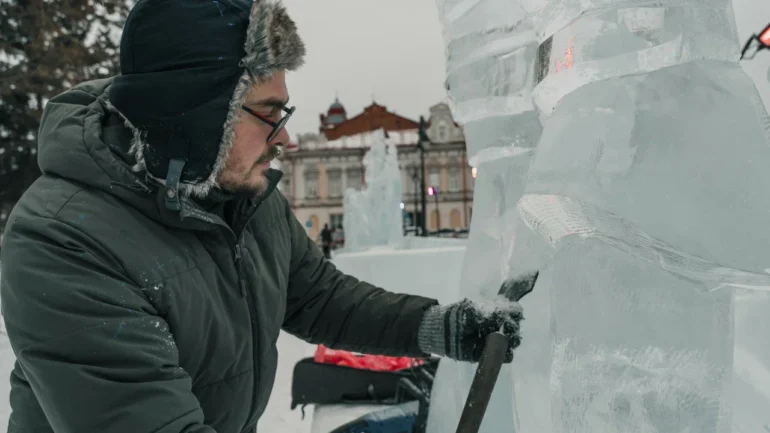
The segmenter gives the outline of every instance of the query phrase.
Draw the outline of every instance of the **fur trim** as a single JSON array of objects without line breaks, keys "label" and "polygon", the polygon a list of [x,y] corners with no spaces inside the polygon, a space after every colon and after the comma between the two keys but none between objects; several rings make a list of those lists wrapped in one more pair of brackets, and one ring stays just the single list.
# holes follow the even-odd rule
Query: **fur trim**
[{"label": "fur trim", "polygon": [[[118,114],[124,122],[125,127],[131,131],[133,136],[128,152],[129,155],[135,157],[136,163],[130,168],[135,172],[139,172],[146,171],[146,165],[144,157],[144,150],[147,145],[146,138],[146,133],[144,133],[133,125],[122,113],[107,100],[105,100],[107,108],[110,111]],[[148,171],[145,176],[165,186],[165,179],[160,179],[153,176]]]},{"label": "fur trim", "polygon": [[280,0],[255,0],[252,5],[244,48],[246,55],[239,64],[247,69],[239,80],[231,100],[217,157],[211,174],[204,182],[193,185],[180,183],[180,191],[199,197],[206,196],[213,188],[218,186],[218,181],[227,163],[230,151],[235,141],[235,126],[241,115],[241,107],[253,85],[270,80],[274,72],[281,70],[294,71],[304,64],[305,46],[298,34],[296,25],[288,15]]},{"label": "fur trim", "polygon": [[255,82],[265,81],[270,79],[274,71],[281,70],[294,71],[304,64],[305,46],[298,34],[296,25],[288,15],[280,0],[255,0],[250,11],[250,19],[244,48],[247,55],[241,61],[241,66],[245,67],[252,75]]},{"label": "fur trim", "polygon": [[[235,141],[235,127],[240,117],[242,105],[252,87],[256,84],[270,80],[274,72],[282,70],[293,71],[304,65],[305,46],[298,34],[296,25],[288,15],[280,0],[254,0],[251,8],[244,48],[246,55],[238,64],[246,69],[240,78],[232,97],[224,125],[222,139],[212,171],[206,180],[196,183],[180,182],[179,187],[180,194],[201,198],[207,196],[213,189],[219,187],[218,182],[227,163],[230,151]],[[142,132],[136,128],[121,114],[127,127],[134,133],[129,153],[138,161],[132,169],[137,172],[146,171],[144,152],[148,145]],[[147,172],[146,176],[164,186],[166,180],[156,178]]]}]

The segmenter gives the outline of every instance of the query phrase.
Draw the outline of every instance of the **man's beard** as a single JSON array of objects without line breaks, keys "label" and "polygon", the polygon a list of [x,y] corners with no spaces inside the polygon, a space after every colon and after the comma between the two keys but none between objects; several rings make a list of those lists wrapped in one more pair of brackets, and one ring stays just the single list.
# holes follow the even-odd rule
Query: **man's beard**
[{"label": "man's beard", "polygon": [[268,147],[268,148],[260,158],[256,161],[251,170],[253,170],[259,165],[263,163],[271,161],[277,157],[282,153],[281,149],[281,145],[272,145]]},{"label": "man's beard", "polygon": [[[260,165],[271,161],[281,154],[281,148],[276,145],[272,145],[263,153],[239,181],[230,181],[222,184],[221,186],[224,191],[237,196],[248,197],[254,197],[264,194],[268,186],[266,176],[268,169],[262,169]],[[261,170],[260,174],[262,181],[256,184],[252,181],[255,170]]]}]

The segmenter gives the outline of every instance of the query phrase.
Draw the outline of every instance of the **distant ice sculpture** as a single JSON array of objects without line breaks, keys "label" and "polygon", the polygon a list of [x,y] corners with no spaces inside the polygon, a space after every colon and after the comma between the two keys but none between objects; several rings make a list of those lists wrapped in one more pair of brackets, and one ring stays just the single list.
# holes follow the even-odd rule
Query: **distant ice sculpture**
[{"label": "distant ice sculpture", "polygon": [[[767,327],[768,308],[761,313],[746,303],[734,303],[734,289],[767,307],[770,264],[770,183],[767,115],[753,84],[736,62],[740,49],[730,0],[519,0],[532,19],[540,43],[533,99],[544,116],[542,136],[531,166],[525,193],[518,204],[522,218],[553,255],[536,288],[551,292],[551,408],[554,433],[622,432],[627,433],[725,433],[735,431],[759,433],[770,420],[768,388],[752,386],[751,381],[770,380],[768,341],[757,336],[743,319],[734,325],[736,304]],[[753,419],[733,418],[733,397],[741,390],[750,393]],[[748,414],[742,404],[735,403],[736,414]],[[736,377],[744,381],[733,387],[734,352]]]},{"label": "distant ice sculpture", "polygon": [[[533,27],[515,0],[439,0],[437,5],[443,29],[447,58],[446,85],[453,116],[464,128],[469,163],[476,168],[473,214],[462,272],[460,297],[477,300],[494,299],[504,278],[535,268],[540,256],[519,243],[517,231],[531,237],[531,232],[522,223],[515,205],[523,193],[526,175],[541,128],[531,95],[537,45]],[[524,342],[513,366],[503,368],[481,428],[482,433],[513,432],[517,424],[538,432],[546,432],[549,418],[547,389],[549,368],[548,295],[537,287],[538,293],[530,294],[523,302],[526,313]],[[434,385],[428,423],[428,433],[455,432],[475,371],[476,365],[441,360]],[[526,369],[525,380],[512,380],[517,369]],[[531,399],[532,393],[540,394],[540,400]],[[519,405],[519,394],[525,395]],[[521,255],[523,260],[512,260]]]},{"label": "distant ice sculpture", "polygon": [[349,189],[345,190],[343,207],[345,226],[345,237],[346,249],[354,250],[383,245],[397,245],[403,240],[402,193],[401,175],[398,163],[397,147],[392,143],[387,143],[384,130],[377,130],[375,134],[372,146],[363,159],[366,187],[360,191]]}]

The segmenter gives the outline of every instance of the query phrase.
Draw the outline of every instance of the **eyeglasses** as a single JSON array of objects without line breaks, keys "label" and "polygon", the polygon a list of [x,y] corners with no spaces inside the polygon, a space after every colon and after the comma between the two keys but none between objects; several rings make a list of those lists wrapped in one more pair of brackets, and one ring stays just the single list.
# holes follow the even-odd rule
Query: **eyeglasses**
[{"label": "eyeglasses", "polygon": [[268,118],[254,111],[245,105],[241,105],[243,110],[269,125],[273,128],[266,140],[268,143],[272,141],[285,126],[289,119],[293,113],[296,107],[286,108],[288,107],[281,107],[282,111],[286,112],[286,115],[281,118],[278,122],[274,122]]}]

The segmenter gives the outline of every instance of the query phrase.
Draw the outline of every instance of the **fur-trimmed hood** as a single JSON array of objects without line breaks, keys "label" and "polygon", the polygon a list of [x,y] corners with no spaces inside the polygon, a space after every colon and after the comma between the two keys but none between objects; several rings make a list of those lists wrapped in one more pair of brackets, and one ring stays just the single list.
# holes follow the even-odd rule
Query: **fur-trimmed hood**
[{"label": "fur-trimmed hood", "polygon": [[291,71],[298,69],[303,63],[305,48],[294,23],[279,0],[192,0],[178,1],[140,0],[132,10],[124,28],[121,44],[121,71],[110,91],[109,99],[114,110],[120,113],[133,133],[131,153],[136,159],[135,170],[165,185],[170,205],[178,204],[178,194],[202,198],[208,196],[216,187],[234,141],[234,127],[240,115],[240,108],[253,85],[270,79],[273,73],[280,70]]}]

